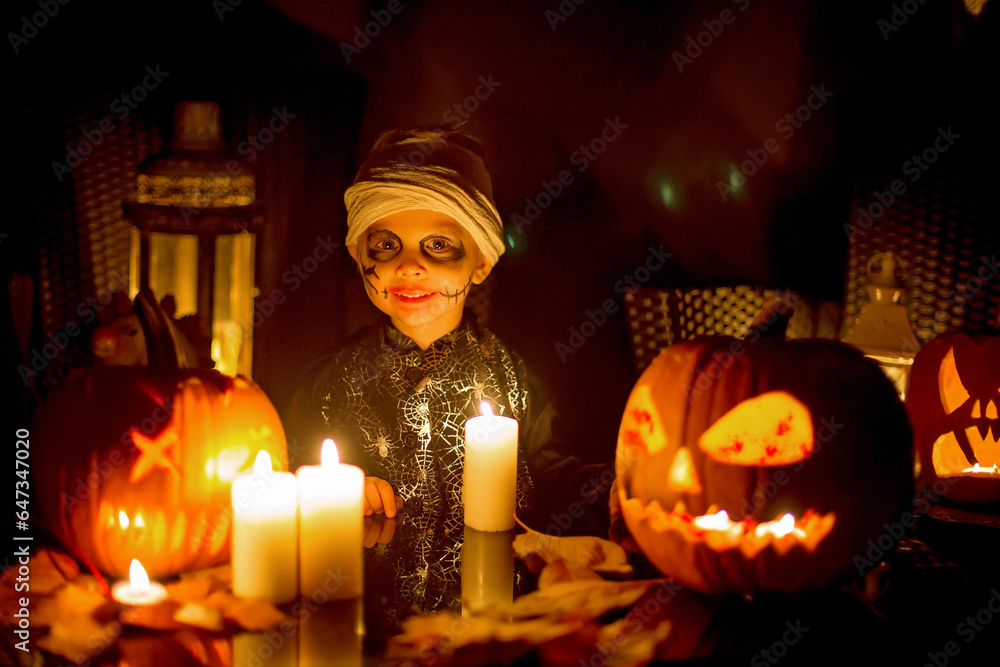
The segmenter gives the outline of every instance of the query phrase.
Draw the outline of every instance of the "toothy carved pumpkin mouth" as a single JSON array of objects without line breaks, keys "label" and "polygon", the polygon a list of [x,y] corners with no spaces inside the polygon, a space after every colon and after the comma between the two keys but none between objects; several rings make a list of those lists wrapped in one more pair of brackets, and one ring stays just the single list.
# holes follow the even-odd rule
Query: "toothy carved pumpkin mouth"
[{"label": "toothy carved pumpkin mouth", "polygon": [[867,540],[877,538],[884,524],[898,519],[912,496],[910,426],[896,391],[877,366],[854,349],[835,341],[789,341],[762,339],[749,343],[723,336],[708,336],[675,344],[664,350],[642,374],[627,401],[620,429],[616,463],[624,522],[647,558],[665,574],[692,588],[710,593],[774,590],[787,591],[825,586],[855,572],[853,557],[865,551]]},{"label": "toothy carved pumpkin mouth", "polygon": [[907,405],[915,435],[915,444],[921,463],[921,474],[939,495],[953,501],[976,504],[1000,503],[1000,331],[989,329],[977,332],[953,332],[942,334],[925,345],[916,356],[911,374]]}]

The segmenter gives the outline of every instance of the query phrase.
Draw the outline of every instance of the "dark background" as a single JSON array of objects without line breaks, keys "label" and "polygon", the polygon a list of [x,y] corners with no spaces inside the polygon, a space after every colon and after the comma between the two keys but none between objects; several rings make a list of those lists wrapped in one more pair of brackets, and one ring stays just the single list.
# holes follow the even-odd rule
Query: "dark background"
[{"label": "dark background", "polygon": [[[394,125],[440,125],[475,92],[481,77],[500,84],[468,114],[464,129],[479,136],[490,150],[496,203],[507,224],[566,169],[574,180],[530,225],[510,230],[513,243],[490,279],[488,325],[548,383],[565,417],[565,434],[584,457],[610,461],[622,408],[636,378],[622,298],[614,286],[661,246],[673,256],[646,286],[760,283],[840,305],[844,301],[849,245],[844,229],[870,182],[888,188],[908,156],[932,144],[939,128],[953,126],[963,139],[933,166],[934,173],[981,173],[987,187],[996,183],[996,8],[991,2],[977,19],[959,1],[904,2],[913,14],[886,36],[879,27],[901,3],[858,1],[608,3],[597,0],[499,3],[401,1],[399,12],[348,61],[342,49],[386,4],[295,0],[101,2],[69,1],[14,53],[10,33],[22,33],[24,17],[41,12],[38,1],[6,5],[5,200],[0,251],[5,280],[19,270],[35,280],[29,351],[70,320],[76,304],[108,286],[109,271],[123,267],[122,244],[129,232],[119,202],[134,185],[136,165],[168,140],[174,104],[183,99],[218,100],[231,149],[266,125],[277,107],[297,115],[258,156],[258,194],[268,213],[258,244],[257,282],[263,295],[282,288],[288,300],[255,331],[254,377],[283,410],[310,362],[375,316],[345,252],[323,264],[294,292],[281,276],[313,251],[317,237],[344,235],[343,191],[377,133]],[[170,73],[79,169],[59,183],[50,164],[65,157],[66,146],[109,114],[111,102],[141,81],[148,65]],[[717,186],[770,137],[779,147],[735,195],[723,202]],[[618,309],[580,349],[562,361],[556,347],[609,298]],[[833,93],[790,138],[778,133],[775,123],[807,101],[813,87]],[[600,135],[607,118],[628,126],[582,173],[571,155]],[[736,17],[679,71],[676,59],[725,9]],[[28,423],[34,394],[9,370],[10,412],[19,424]],[[995,227],[987,189],[975,185],[967,196],[983,204],[974,224]],[[12,370],[22,359],[5,305],[3,335]],[[560,5],[568,15],[552,23]]]}]

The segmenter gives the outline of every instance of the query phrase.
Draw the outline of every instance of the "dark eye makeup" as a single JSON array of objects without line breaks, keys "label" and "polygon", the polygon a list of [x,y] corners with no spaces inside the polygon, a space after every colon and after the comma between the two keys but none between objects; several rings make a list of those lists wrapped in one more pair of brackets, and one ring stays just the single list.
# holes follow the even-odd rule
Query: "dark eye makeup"
[{"label": "dark eye makeup", "polygon": [[[434,234],[426,237],[419,242],[423,254],[431,261],[439,263],[454,263],[462,260],[467,255],[464,246],[460,240],[454,239],[438,234]],[[396,234],[386,229],[372,231],[367,237],[366,246],[369,257],[378,262],[390,261],[395,258],[402,249],[402,241]]]}]

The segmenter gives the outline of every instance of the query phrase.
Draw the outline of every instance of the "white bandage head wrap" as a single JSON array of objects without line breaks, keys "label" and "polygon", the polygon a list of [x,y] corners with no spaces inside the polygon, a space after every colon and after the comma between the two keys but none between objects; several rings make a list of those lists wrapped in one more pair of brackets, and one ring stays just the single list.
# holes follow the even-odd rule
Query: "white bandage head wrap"
[{"label": "white bandage head wrap", "polygon": [[348,215],[346,245],[353,245],[371,224],[389,215],[405,211],[423,209],[442,213],[454,219],[471,235],[482,254],[494,265],[505,250],[502,233],[502,221],[493,201],[491,180],[483,159],[481,143],[468,136],[451,130],[393,130],[379,137],[344,197]]}]

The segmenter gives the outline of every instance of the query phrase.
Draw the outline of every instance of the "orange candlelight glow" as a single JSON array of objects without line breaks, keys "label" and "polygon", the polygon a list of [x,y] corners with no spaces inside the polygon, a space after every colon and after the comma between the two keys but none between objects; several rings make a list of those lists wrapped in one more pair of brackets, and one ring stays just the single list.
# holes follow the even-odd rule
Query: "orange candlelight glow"
[{"label": "orange candlelight glow", "polygon": [[120,603],[133,606],[143,606],[152,605],[162,601],[167,597],[166,589],[159,583],[150,581],[145,570],[139,561],[133,557],[130,565],[128,582],[122,581],[117,583],[112,589],[112,597]]}]

